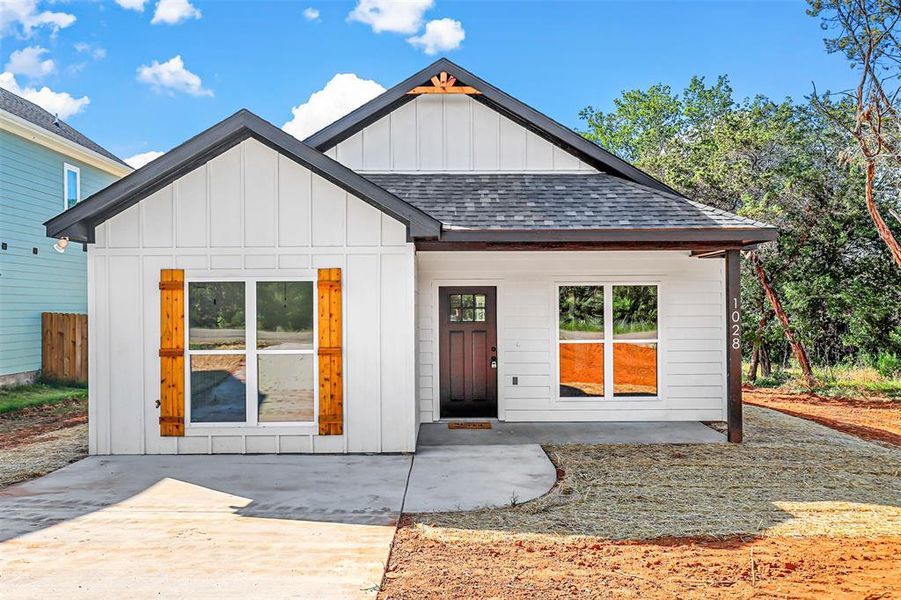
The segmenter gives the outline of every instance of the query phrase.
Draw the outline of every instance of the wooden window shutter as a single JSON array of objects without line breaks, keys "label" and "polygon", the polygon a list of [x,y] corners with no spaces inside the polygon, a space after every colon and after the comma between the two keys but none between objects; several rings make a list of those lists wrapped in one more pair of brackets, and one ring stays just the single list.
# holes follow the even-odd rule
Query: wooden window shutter
[{"label": "wooden window shutter", "polygon": [[343,431],[343,386],[342,363],[342,313],[341,268],[318,269],[318,344],[319,366],[319,412],[318,419],[320,435],[341,435]]},{"label": "wooden window shutter", "polygon": [[179,269],[162,269],[160,273],[160,347],[159,351],[161,380],[159,424],[161,436],[184,436],[185,397],[184,340],[184,271]]}]

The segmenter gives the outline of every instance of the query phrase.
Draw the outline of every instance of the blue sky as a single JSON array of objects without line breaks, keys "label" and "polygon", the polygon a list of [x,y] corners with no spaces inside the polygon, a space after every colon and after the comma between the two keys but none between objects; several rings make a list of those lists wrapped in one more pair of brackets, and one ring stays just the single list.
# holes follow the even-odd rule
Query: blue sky
[{"label": "blue sky", "polygon": [[[172,0],[158,12],[158,0],[79,1],[12,0],[15,9],[0,16],[0,59],[4,66],[0,83],[68,108],[86,95],[90,101],[67,121],[121,157],[170,148],[244,106],[281,127],[292,118],[292,108],[305,103],[338,73],[355,73],[355,80],[330,90],[340,95],[373,94],[378,89],[359,80],[373,80],[387,88],[441,56],[446,56],[564,124],[579,127],[578,111],[588,104],[607,109],[622,90],[664,82],[680,90],[694,74],[712,78],[727,73],[738,98],[760,93],[777,98],[809,95],[812,80],[821,88],[844,89],[852,83],[851,71],[840,57],[826,54],[818,21],[806,15],[804,2],[688,2],[492,2],[425,0],[399,7],[380,0],[363,0],[356,19],[349,17],[359,2],[287,1],[276,2]],[[323,118],[314,105],[300,115],[305,119]],[[433,29],[419,44],[407,41]],[[320,98],[320,106],[333,103],[329,94]],[[436,54],[426,55],[430,39]],[[72,100],[53,94],[70,93]]]}]

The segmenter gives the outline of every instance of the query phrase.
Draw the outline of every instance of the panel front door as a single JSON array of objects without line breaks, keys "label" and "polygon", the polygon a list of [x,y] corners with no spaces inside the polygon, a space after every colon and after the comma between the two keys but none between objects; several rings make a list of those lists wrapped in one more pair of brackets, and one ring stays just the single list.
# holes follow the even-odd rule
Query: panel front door
[{"label": "panel front door", "polygon": [[472,417],[477,418],[497,418],[497,368],[498,362],[496,324],[496,287],[439,287],[440,418]]}]

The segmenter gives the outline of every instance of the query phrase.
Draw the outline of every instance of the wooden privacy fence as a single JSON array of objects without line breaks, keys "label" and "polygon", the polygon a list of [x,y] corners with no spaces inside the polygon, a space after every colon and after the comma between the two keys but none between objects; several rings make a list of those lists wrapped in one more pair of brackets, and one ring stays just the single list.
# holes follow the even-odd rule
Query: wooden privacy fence
[{"label": "wooden privacy fence", "polygon": [[85,383],[88,376],[88,338],[87,315],[60,313],[42,313],[42,366],[43,376],[49,379]]}]

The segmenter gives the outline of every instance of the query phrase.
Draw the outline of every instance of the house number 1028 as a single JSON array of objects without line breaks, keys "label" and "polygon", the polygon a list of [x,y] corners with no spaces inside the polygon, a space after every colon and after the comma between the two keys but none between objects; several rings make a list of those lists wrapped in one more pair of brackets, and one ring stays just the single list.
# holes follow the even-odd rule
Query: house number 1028
[{"label": "house number 1028", "polygon": [[740,349],[741,342],[740,337],[741,330],[740,323],[741,318],[739,308],[739,301],[737,298],[733,298],[733,309],[730,315],[731,347],[736,350]]}]

